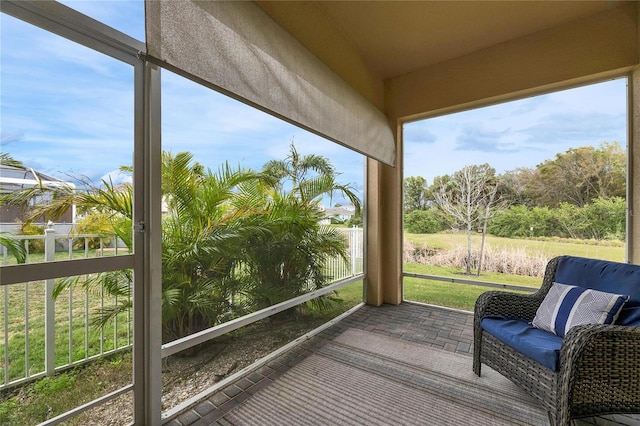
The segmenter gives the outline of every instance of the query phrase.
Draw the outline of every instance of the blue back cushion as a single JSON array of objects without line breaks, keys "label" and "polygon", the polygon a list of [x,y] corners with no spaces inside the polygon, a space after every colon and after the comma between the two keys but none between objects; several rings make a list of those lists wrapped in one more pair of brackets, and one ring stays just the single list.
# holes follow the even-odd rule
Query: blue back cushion
[{"label": "blue back cushion", "polygon": [[565,256],[560,259],[556,272],[555,282],[588,288],[610,293],[628,295],[629,299],[621,311],[615,324],[640,326],[640,265],[629,264],[570,256]]}]

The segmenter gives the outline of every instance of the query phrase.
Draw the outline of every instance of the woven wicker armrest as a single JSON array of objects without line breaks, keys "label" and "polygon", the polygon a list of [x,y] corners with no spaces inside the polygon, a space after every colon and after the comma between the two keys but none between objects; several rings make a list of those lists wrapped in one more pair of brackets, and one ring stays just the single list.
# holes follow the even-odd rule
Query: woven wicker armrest
[{"label": "woven wicker armrest", "polygon": [[560,355],[560,369],[558,377],[558,396],[557,413],[559,424],[563,424],[563,420],[593,415],[601,413],[640,413],[640,327],[609,325],[591,325],[589,326],[578,326],[571,329],[564,339]]},{"label": "woven wicker armrest", "polygon": [[529,321],[533,319],[537,310],[543,299],[544,298],[537,294],[527,295],[519,294],[502,291],[489,291],[480,295],[476,301],[474,311],[475,320],[478,321],[487,315],[498,315],[516,318],[521,318]]},{"label": "woven wicker armrest", "polygon": [[480,295],[476,302],[474,309],[475,322],[479,322],[485,315],[501,315],[516,318],[520,318],[530,321],[534,318],[538,308],[552,284],[555,278],[555,273],[560,257],[557,257],[550,260],[547,264],[540,289],[536,292],[530,295],[526,295],[502,291],[488,291]]}]

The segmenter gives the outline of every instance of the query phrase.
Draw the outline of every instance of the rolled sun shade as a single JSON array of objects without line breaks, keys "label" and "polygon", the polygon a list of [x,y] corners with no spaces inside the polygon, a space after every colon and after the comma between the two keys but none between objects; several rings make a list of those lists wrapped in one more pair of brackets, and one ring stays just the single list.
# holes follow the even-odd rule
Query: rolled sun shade
[{"label": "rolled sun shade", "polygon": [[238,1],[146,0],[146,28],[147,54],[151,60],[182,75],[310,131],[389,165],[394,165],[395,155],[394,136],[386,116],[370,103],[275,22],[253,2]]}]

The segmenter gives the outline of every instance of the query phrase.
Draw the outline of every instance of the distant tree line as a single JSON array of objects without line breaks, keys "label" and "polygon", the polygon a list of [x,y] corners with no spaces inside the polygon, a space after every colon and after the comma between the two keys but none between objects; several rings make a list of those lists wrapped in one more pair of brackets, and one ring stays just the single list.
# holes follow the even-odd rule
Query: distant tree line
[{"label": "distant tree line", "polygon": [[494,235],[513,238],[534,237],[563,237],[585,239],[624,239],[625,231],[626,163],[625,152],[617,142],[605,142],[596,147],[589,146],[570,149],[532,168],[517,168],[498,175],[489,164],[468,166],[450,175],[436,177],[430,186],[422,176],[407,177],[404,181],[404,195],[405,229],[412,233],[433,233],[452,228],[487,232]]}]

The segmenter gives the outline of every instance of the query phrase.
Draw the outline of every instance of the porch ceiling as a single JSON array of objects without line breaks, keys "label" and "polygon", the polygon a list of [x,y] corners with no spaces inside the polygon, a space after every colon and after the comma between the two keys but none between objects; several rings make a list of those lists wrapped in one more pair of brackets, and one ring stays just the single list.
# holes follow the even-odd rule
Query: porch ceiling
[{"label": "porch ceiling", "polygon": [[295,38],[392,120],[396,118],[413,119],[437,111],[488,100],[498,101],[595,80],[638,65],[640,56],[638,3],[626,1],[325,1],[256,1],[258,5]]},{"label": "porch ceiling", "polygon": [[[484,2],[480,1],[384,1],[380,2],[328,1],[289,2],[275,1],[258,1],[259,5],[295,37],[312,50],[318,51],[317,42],[324,40],[328,42],[336,35],[349,44],[372,70],[383,79],[394,78],[433,64],[445,61],[596,13],[613,7],[617,1],[565,1],[561,2],[517,1]],[[315,15],[312,19],[304,14]]]}]

